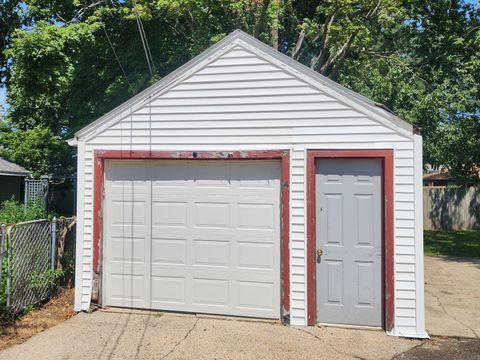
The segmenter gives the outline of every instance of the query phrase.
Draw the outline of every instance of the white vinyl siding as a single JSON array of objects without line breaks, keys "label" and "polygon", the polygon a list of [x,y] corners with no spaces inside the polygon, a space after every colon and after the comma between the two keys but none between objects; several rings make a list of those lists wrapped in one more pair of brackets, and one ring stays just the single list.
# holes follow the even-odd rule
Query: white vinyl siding
[{"label": "white vinyl siding", "polygon": [[92,170],[94,149],[134,150],[197,151],[290,150],[291,157],[290,200],[290,237],[291,325],[306,325],[306,271],[305,260],[306,238],[306,150],[311,149],[394,149],[395,251],[395,332],[413,336],[417,335],[415,265],[416,261],[414,195],[414,151],[413,138],[363,113],[297,77],[295,73],[256,54],[246,45],[237,40],[236,45],[216,58],[212,58],[209,63],[157,95],[152,96],[118,115],[108,126],[99,126],[85,141],[85,167],[78,170],[84,177],[84,199],[81,208],[84,217],[83,228],[79,230],[83,237],[83,281],[79,284],[82,298],[81,309],[87,309],[90,302],[92,271]]}]

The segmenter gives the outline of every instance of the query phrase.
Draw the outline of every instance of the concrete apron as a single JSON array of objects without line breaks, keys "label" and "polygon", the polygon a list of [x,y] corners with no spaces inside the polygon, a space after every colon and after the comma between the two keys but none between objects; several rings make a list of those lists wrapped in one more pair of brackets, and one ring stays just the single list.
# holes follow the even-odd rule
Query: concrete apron
[{"label": "concrete apron", "polygon": [[35,336],[26,342],[8,349],[0,354],[2,360],[16,360],[25,358],[40,359],[136,359],[281,359],[297,358],[306,359],[347,359],[353,357],[367,359],[389,359],[414,347],[420,345],[422,341],[391,337],[380,331],[359,330],[324,327],[297,328],[284,326],[277,323],[258,321],[241,321],[230,319],[148,312],[124,312],[99,311],[89,314],[81,313],[59,325]]},{"label": "concrete apron", "polygon": [[425,257],[425,288],[426,322],[427,333],[432,336],[442,336],[466,338],[479,338],[480,334],[480,259],[443,257]]}]

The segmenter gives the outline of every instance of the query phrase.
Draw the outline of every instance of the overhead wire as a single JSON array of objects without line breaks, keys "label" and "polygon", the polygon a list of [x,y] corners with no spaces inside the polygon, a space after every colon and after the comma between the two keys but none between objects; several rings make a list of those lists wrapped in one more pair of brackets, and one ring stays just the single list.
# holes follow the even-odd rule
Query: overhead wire
[{"label": "overhead wire", "polygon": [[132,92],[135,96],[136,92],[135,90],[131,84],[125,71],[115,50],[115,49],[106,29],[104,24],[102,22],[102,28],[104,32],[108,42],[116,60],[129,87],[131,92]]},{"label": "overhead wire", "polygon": [[144,50],[147,63],[151,78],[154,78],[153,60],[148,43],[147,37],[143,27],[143,23],[137,8],[137,4],[135,0],[132,0],[133,6],[133,10],[136,18],[137,26],[138,27],[142,43],[143,48]]}]

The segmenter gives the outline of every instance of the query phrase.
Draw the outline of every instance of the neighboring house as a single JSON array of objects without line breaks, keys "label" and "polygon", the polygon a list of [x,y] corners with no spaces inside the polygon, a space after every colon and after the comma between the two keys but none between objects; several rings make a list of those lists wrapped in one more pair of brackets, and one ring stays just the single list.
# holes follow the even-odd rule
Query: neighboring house
[{"label": "neighboring house", "polygon": [[23,185],[25,178],[30,176],[30,172],[25,169],[21,166],[14,163],[8,161],[2,157],[0,157],[0,202],[14,198],[14,199],[18,201],[22,201]]},{"label": "neighboring house", "polygon": [[236,31],[171,74],[78,132],[69,143],[78,147],[78,212],[75,310],[88,310],[92,300],[101,305],[279,319],[294,326],[327,323],[381,327],[393,335],[425,338],[422,211],[422,139],[409,124],[377,104],[339,85],[240,31]]},{"label": "neighboring house", "polygon": [[447,169],[444,168],[439,170],[433,170],[429,171],[423,175],[423,183],[425,187],[444,187],[467,186],[471,186],[479,184],[472,181],[466,181],[455,176],[451,174]]}]

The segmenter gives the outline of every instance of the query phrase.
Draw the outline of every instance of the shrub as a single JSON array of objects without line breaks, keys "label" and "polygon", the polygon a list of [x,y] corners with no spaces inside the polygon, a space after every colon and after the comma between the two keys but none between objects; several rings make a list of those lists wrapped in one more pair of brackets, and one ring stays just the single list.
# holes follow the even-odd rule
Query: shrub
[{"label": "shrub", "polygon": [[12,199],[3,202],[0,206],[0,223],[11,224],[32,220],[35,220],[45,218],[45,210],[42,205],[38,202],[31,202],[26,206]]}]

